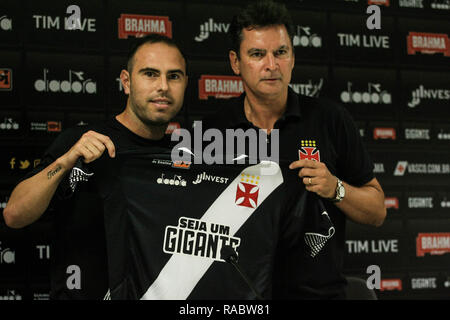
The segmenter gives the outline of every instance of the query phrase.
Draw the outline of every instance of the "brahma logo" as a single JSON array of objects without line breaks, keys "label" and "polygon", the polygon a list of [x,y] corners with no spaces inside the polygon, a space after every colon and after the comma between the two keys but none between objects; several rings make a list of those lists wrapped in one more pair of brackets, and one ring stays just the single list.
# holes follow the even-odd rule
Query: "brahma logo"
[{"label": "brahma logo", "polygon": [[383,5],[387,7],[391,6],[390,5],[390,1],[388,0],[368,0],[368,5]]},{"label": "brahma logo", "polygon": [[[49,80],[47,77],[50,69],[43,68],[43,79],[37,79],[34,83],[34,87],[36,91],[41,92],[50,92],[57,93],[55,92],[82,94],[97,94],[97,84],[92,79],[88,79],[84,80],[84,71],[77,71],[69,70],[69,80]],[[72,79],[72,75],[75,75],[75,79]]]},{"label": "brahma logo", "polygon": [[12,70],[8,68],[0,68],[0,91],[11,91],[12,89]]},{"label": "brahma logo", "polygon": [[381,90],[381,84],[368,83],[368,90],[364,92],[352,91],[352,82],[347,82],[347,91],[343,91],[340,96],[341,101],[344,103],[353,103],[376,104],[391,104],[392,102],[391,94],[385,90]]},{"label": "brahma logo", "polygon": [[318,48],[322,47],[322,39],[319,35],[315,33],[311,33],[310,27],[306,26],[297,26],[297,33],[293,38],[293,45],[295,46],[308,47],[313,47]]},{"label": "brahma logo", "polygon": [[396,197],[386,197],[384,202],[385,204],[385,208],[388,209],[394,209],[398,210],[399,208],[399,199]]},{"label": "brahma logo", "polygon": [[293,84],[289,84],[289,85],[296,93],[312,97],[318,97],[322,88],[323,84],[323,80],[321,77],[317,84],[312,82],[314,81],[310,79],[307,83]]},{"label": "brahma logo", "polygon": [[423,257],[427,254],[434,255],[442,255],[446,253],[450,253],[450,233],[419,233],[416,239],[416,257]]},{"label": "brahma logo", "polygon": [[197,42],[201,42],[209,38],[210,33],[214,33],[218,32],[223,33],[227,33],[229,29],[230,25],[230,23],[215,23],[213,19],[214,18],[209,18],[208,21],[207,21],[200,25],[200,34],[193,39]]},{"label": "brahma logo", "polygon": [[238,184],[237,187],[235,203],[240,206],[243,206],[251,208],[256,208],[258,204],[258,200],[259,188],[257,185],[259,182],[260,177],[252,175],[241,173],[241,180]]},{"label": "brahma logo", "polygon": [[393,128],[375,128],[373,132],[373,136],[374,140],[383,139],[387,139],[396,140],[396,130]]},{"label": "brahma logo", "polygon": [[235,76],[208,75],[202,75],[199,81],[199,99],[203,100],[207,100],[211,96],[217,98],[226,98],[237,97],[241,95],[244,91],[241,77]]},{"label": "brahma logo", "polygon": [[320,152],[318,148],[316,146],[316,141],[312,140],[301,140],[301,148],[298,150],[299,154],[299,160],[314,160],[318,162],[320,162]]},{"label": "brahma logo", "polygon": [[428,33],[416,32],[409,32],[407,39],[407,55],[413,55],[419,52],[426,54],[432,54],[441,53],[445,56],[450,56],[450,40],[447,34]]},{"label": "brahma logo", "polygon": [[398,161],[394,172],[394,176],[404,176],[406,169],[408,165],[408,162],[406,161]]},{"label": "brahma logo", "polygon": [[408,107],[413,108],[419,105],[420,104],[422,99],[439,100],[450,100],[450,90],[446,89],[427,89],[422,85],[421,85],[416,89],[411,92],[412,100],[408,103]]},{"label": "brahma logo", "polygon": [[130,36],[138,37],[142,37],[148,34],[155,33],[161,34],[166,36],[172,39],[172,22],[170,21],[168,16],[155,16],[147,15],[125,14],[121,14],[118,20],[118,39],[126,39]]},{"label": "brahma logo", "polygon": [[381,282],[380,287],[380,291],[391,291],[395,290],[402,291],[402,280],[400,279],[382,279]]}]

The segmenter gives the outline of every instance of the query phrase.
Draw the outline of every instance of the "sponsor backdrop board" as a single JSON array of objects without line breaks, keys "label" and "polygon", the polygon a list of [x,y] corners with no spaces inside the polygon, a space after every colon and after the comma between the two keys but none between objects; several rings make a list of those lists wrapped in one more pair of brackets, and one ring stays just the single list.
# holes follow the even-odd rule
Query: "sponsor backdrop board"
[{"label": "sponsor backdrop board", "polygon": [[[433,299],[450,297],[449,247],[450,217],[450,5],[448,0],[417,1],[331,0],[286,0],[294,22],[293,42],[296,60],[290,87],[304,95],[326,97],[340,103],[349,110],[374,161],[374,172],[385,190],[388,218],[382,227],[374,228],[348,222],[345,267],[346,274],[368,279],[367,266],[378,265],[381,271],[381,287],[375,291],[380,299],[399,299],[416,298]],[[73,126],[97,122],[122,111],[127,101],[119,80],[121,70],[126,66],[126,55],[131,39],[150,33],[164,34],[178,41],[187,57],[189,81],[183,109],[170,125],[168,132],[182,126],[187,126],[227,104],[227,99],[243,93],[242,81],[233,74],[228,62],[228,34],[232,15],[250,1],[221,1],[87,0],[61,1],[3,0],[0,10],[0,157],[0,212],[4,207],[12,189],[19,179],[39,162],[44,150],[61,131]],[[0,299],[48,300],[49,284],[48,276],[52,249],[50,238],[51,223],[39,220],[33,227],[17,230],[8,228],[0,217]],[[381,14],[381,29],[368,29],[366,9],[371,4],[379,5]],[[73,16],[80,12],[79,23]]]}]

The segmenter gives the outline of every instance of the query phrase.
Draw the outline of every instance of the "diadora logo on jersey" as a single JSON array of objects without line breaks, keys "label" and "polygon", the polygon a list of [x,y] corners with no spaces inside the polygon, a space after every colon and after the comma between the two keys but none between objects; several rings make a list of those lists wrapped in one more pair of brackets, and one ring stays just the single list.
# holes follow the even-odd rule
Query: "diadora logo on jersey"
[{"label": "diadora logo on jersey", "polygon": [[237,76],[213,75],[202,75],[199,81],[199,100],[205,100],[209,97],[220,98],[226,98],[237,97],[241,95],[244,91],[243,87],[243,83],[241,77]]},{"label": "diadora logo on jersey", "polygon": [[416,257],[423,257],[427,253],[431,255],[442,255],[446,253],[450,253],[450,233],[419,233],[416,239]]},{"label": "diadora logo on jersey", "polygon": [[167,226],[165,230],[163,249],[164,252],[170,254],[180,254],[200,257],[212,259],[216,261],[225,261],[221,259],[221,248],[226,245],[232,246],[236,250],[238,249],[241,239],[230,235],[230,226],[218,224],[197,219],[185,217],[180,217],[178,221],[178,226]]},{"label": "diadora logo on jersey", "polygon": [[243,206],[251,208],[256,208],[258,204],[258,199],[259,189],[258,185],[260,177],[258,176],[241,173],[241,179],[237,186],[237,189],[235,203],[240,206]]},{"label": "diadora logo on jersey", "polygon": [[166,36],[172,39],[172,23],[167,16],[154,16],[146,15],[126,14],[122,14],[118,20],[118,39],[126,39],[130,36],[138,37],[142,37],[148,34],[155,33],[161,34]]},{"label": "diadora logo on jersey", "polygon": [[8,91],[12,90],[12,70],[8,68],[0,68],[0,91]]},{"label": "diadora logo on jersey", "polygon": [[222,23],[220,22],[216,23],[213,18],[209,18],[208,21],[207,21],[200,25],[200,34],[194,38],[196,42],[201,42],[204,40],[208,39],[210,35],[210,33],[227,33],[229,29],[230,25],[230,23]]},{"label": "diadora logo on jersey", "polygon": [[299,160],[303,160],[305,159],[310,160],[314,160],[320,162],[320,154],[319,150],[316,146],[316,141],[314,140],[301,140],[301,148],[297,151],[299,151]]},{"label": "diadora logo on jersey", "polygon": [[204,181],[209,181],[223,184],[228,182],[229,178],[224,178],[224,177],[208,175],[206,172],[204,172],[202,173],[197,175],[197,176],[196,180],[191,183],[195,184],[199,184]]},{"label": "diadora logo on jersey", "polygon": [[407,55],[413,55],[419,52],[426,54],[430,54],[441,53],[445,56],[450,57],[450,40],[447,34],[428,33],[418,32],[409,32],[407,39]]},{"label": "diadora logo on jersey", "polygon": [[173,175],[173,177],[171,178],[165,177],[165,174],[163,173],[160,175],[162,176],[157,179],[157,183],[160,184],[170,185],[186,187],[187,183],[180,175]]}]

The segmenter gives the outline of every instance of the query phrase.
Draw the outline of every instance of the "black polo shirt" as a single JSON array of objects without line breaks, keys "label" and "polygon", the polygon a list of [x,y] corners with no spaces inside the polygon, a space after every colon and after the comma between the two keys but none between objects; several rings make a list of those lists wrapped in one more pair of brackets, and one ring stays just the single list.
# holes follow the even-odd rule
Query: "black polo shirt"
[{"label": "black polo shirt", "polygon": [[[274,129],[279,129],[279,159],[293,161],[305,158],[314,159],[324,162],[331,173],[349,184],[356,186],[361,186],[373,179],[373,164],[364,146],[359,133],[350,114],[345,108],[333,101],[322,98],[313,98],[297,94],[289,87],[287,106],[285,112],[275,123]],[[345,292],[346,281],[342,272],[345,246],[345,216],[332,202],[324,201],[328,213],[335,227],[336,232],[319,254],[313,258],[304,252],[291,261],[298,263],[298,274],[290,275],[295,278],[296,288],[286,292],[280,291],[279,297],[283,298],[322,299],[345,298]],[[202,126],[203,131],[210,128],[225,129],[259,129],[246,119],[244,111],[245,93],[238,98],[230,99],[218,113],[203,119]],[[272,139],[266,139],[268,144],[273,143]]]}]

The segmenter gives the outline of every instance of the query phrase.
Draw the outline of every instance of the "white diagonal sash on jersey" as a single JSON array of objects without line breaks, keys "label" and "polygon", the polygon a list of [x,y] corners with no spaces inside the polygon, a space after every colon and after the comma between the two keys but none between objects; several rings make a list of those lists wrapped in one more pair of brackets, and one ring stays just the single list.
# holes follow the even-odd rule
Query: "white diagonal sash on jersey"
[{"label": "white diagonal sash on jersey", "polygon": [[[261,204],[283,181],[281,171],[277,163],[273,162],[264,162],[244,169],[222,193],[207,210],[200,220],[211,223],[226,225],[230,227],[230,236],[234,235]],[[140,300],[182,300],[187,298],[214,261],[213,259],[186,255],[182,254],[173,254],[161,271],[157,278]],[[258,203],[256,208],[252,208],[236,205],[235,201],[237,186],[241,178],[241,174],[260,176],[259,185]],[[270,175],[262,175],[269,172],[273,173]],[[267,166],[271,166],[269,171]]]}]

